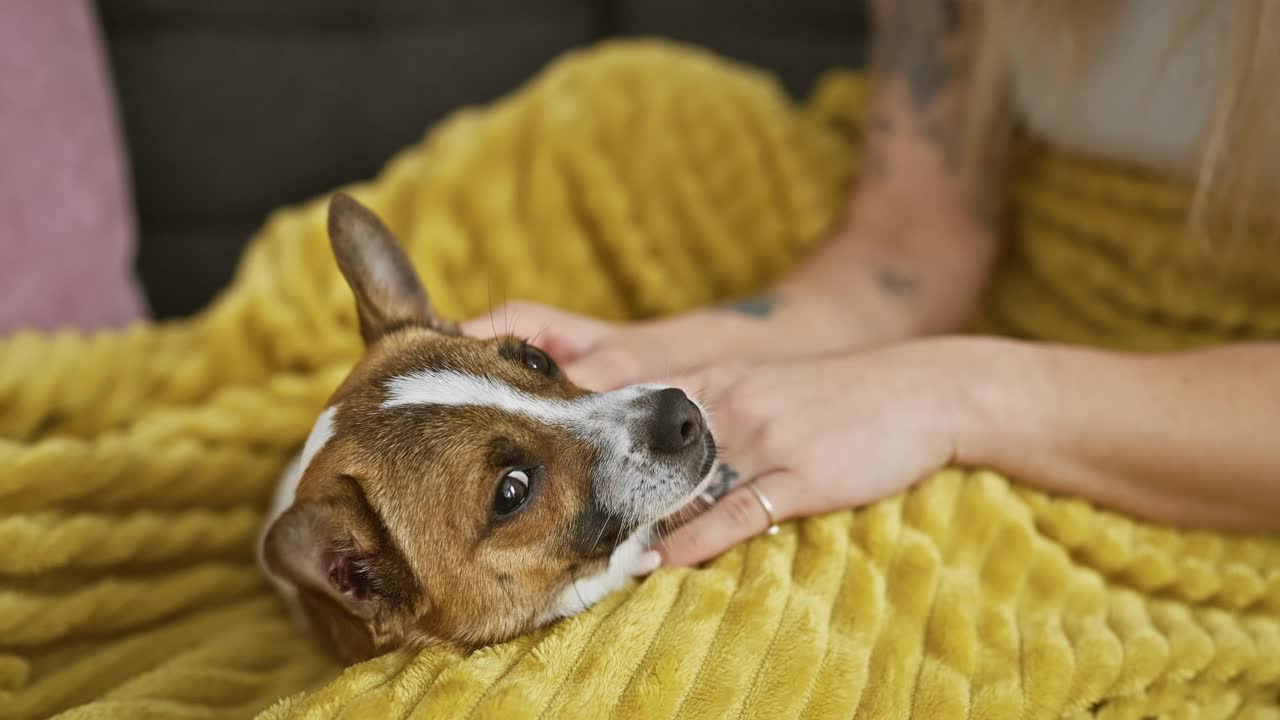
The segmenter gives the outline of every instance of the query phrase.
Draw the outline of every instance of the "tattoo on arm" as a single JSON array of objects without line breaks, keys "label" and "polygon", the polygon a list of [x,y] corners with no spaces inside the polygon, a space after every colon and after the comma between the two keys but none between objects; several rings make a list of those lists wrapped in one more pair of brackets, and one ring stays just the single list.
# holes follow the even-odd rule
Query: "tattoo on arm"
[{"label": "tattoo on arm", "polygon": [[[969,34],[960,0],[876,0],[875,5],[876,33],[871,60],[872,72],[884,85],[902,87],[907,111],[911,114],[910,129],[940,151],[946,172],[956,171],[959,113],[953,112],[956,97],[962,90],[967,69],[964,57]],[[873,119],[867,139],[871,147],[886,135],[899,130],[883,119],[879,124]]]},{"label": "tattoo on arm", "polygon": [[[863,178],[870,181],[882,180],[895,172],[892,154],[896,141],[915,143],[936,154],[940,170],[947,176],[958,176],[960,169],[961,124],[974,26],[970,0],[872,0],[875,31],[870,71],[878,88],[866,129]],[[875,288],[886,296],[905,302],[915,300],[924,293],[921,277],[907,269],[875,262],[868,269]]]},{"label": "tattoo on arm", "polygon": [[883,21],[882,31],[886,34],[878,44],[879,68],[901,74],[905,81],[914,110],[925,111],[937,96],[952,85],[956,77],[956,68],[947,46],[959,28],[959,11],[956,0],[896,0],[890,4]]},{"label": "tattoo on arm", "polygon": [[766,294],[732,302],[721,307],[740,314],[758,318],[763,318],[769,316],[780,302],[781,298],[775,294]]},{"label": "tattoo on arm", "polygon": [[916,295],[918,288],[918,280],[914,275],[890,268],[881,268],[874,271],[874,277],[878,287],[888,294],[901,298],[908,299]]}]

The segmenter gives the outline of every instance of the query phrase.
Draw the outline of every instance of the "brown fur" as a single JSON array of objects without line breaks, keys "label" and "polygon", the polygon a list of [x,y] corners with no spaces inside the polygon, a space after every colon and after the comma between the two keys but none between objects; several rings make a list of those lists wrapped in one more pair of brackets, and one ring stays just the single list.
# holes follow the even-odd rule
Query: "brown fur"
[{"label": "brown fur", "polygon": [[[341,194],[333,200],[330,226],[339,263],[355,291],[367,352],[332,397],[330,405],[338,405],[331,438],[306,469],[292,505],[269,529],[264,550],[268,569],[298,587],[301,604],[315,629],[342,659],[355,662],[396,647],[446,644],[470,648],[529,631],[570,577],[588,575],[603,568],[618,534],[606,518],[591,515],[591,471],[595,450],[566,432],[481,406],[406,406],[382,409],[388,379],[424,369],[454,369],[488,376],[535,396],[570,399],[587,393],[559,375],[548,376],[526,366],[523,343],[510,337],[484,341],[447,334],[433,316],[409,263],[376,216]],[[508,517],[496,519],[492,509],[496,484],[511,468],[541,467],[523,507]]]}]

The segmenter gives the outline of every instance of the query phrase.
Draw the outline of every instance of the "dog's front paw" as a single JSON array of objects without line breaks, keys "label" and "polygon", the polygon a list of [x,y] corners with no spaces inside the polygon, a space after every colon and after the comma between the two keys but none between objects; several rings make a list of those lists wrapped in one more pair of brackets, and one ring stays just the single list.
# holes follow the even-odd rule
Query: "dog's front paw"
[{"label": "dog's front paw", "polygon": [[647,527],[639,530],[619,545],[610,558],[608,574],[621,578],[646,576],[656,570],[661,564],[661,557],[658,552],[650,549],[650,531]]},{"label": "dog's front paw", "polygon": [[541,619],[546,622],[574,615],[584,611],[611,593],[623,588],[630,579],[646,576],[656,570],[661,564],[660,553],[649,549],[649,530],[645,528],[632,535],[617,547],[611,555],[608,567],[603,573],[587,578],[574,578]]}]

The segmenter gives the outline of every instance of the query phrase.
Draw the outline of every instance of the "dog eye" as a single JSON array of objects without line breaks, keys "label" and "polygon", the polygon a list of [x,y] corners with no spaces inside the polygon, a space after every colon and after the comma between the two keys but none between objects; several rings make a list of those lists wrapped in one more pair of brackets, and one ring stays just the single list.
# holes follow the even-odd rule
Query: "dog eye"
[{"label": "dog eye", "polygon": [[522,470],[514,470],[507,473],[500,482],[495,493],[494,504],[494,510],[499,515],[505,515],[515,511],[524,503],[528,496],[530,480],[528,473]]},{"label": "dog eye", "polygon": [[523,347],[523,362],[526,367],[539,373],[553,378],[557,367],[547,354],[540,349],[529,344],[525,343]]}]

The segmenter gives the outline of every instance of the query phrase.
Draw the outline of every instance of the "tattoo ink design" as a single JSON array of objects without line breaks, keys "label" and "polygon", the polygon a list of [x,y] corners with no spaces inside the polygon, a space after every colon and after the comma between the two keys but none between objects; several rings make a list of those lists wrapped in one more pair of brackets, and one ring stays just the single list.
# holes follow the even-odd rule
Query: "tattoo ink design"
[{"label": "tattoo ink design", "polygon": [[916,294],[918,287],[917,279],[911,275],[889,268],[883,268],[875,272],[875,279],[879,287],[889,294],[900,297],[910,297]]},{"label": "tattoo ink design", "polygon": [[712,480],[707,489],[707,493],[711,495],[717,501],[725,496],[735,485],[740,475],[734,468],[727,464],[722,463],[717,466],[716,478]]},{"label": "tattoo ink design", "polygon": [[[967,70],[959,54],[959,46],[964,40],[964,24],[959,0],[882,0],[878,5],[878,21],[872,59],[874,71],[887,81],[902,83],[909,109],[914,115],[914,132],[938,150],[945,169],[949,172],[958,171],[959,117],[942,106],[946,98],[958,91]],[[869,144],[875,145],[876,128],[873,121],[869,134]]]},{"label": "tattoo ink design", "polygon": [[918,111],[924,111],[940,93],[950,85],[955,78],[955,70],[946,45],[948,38],[959,30],[960,14],[957,0],[890,0],[881,30],[883,34],[877,44],[877,61],[884,70],[903,74],[914,108]]},{"label": "tattoo ink design", "polygon": [[767,294],[725,304],[723,308],[740,314],[758,318],[763,318],[769,316],[780,302],[780,298],[774,295]]}]

